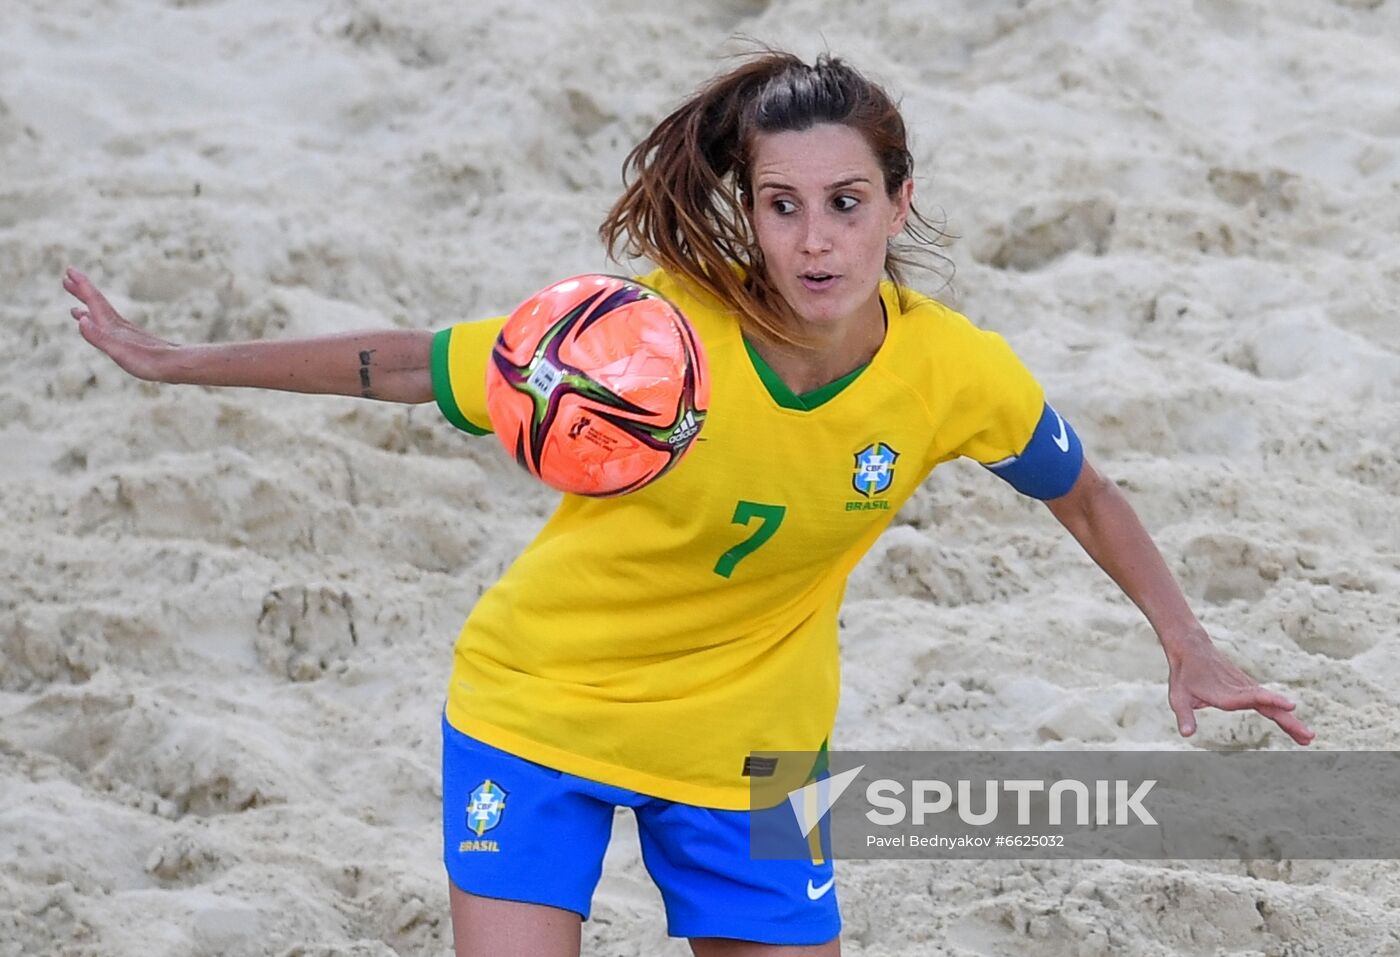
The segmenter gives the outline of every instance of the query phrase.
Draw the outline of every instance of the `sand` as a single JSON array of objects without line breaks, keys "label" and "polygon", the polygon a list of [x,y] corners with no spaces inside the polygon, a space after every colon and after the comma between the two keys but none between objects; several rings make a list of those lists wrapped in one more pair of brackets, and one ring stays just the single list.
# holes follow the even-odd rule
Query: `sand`
[{"label": "sand", "polygon": [[[828,45],[899,92],[914,139],[921,205],[946,217],[956,277],[919,283],[1010,339],[1103,468],[1127,490],[1216,640],[1252,673],[1295,696],[1322,749],[1390,749],[1400,728],[1400,245],[1400,4],[1383,0],[929,0],[707,0],[691,4],[388,0],[7,0],[0,12],[0,924],[0,955],[443,955],[451,949],[438,825],[438,720],[454,636],[473,601],[529,539],[553,505],[490,441],[457,434],[432,407],[138,384],[77,337],[58,280],[66,264],[84,266],[128,314],[175,341],[203,342],[393,326],[428,329],[504,311],[552,278],[608,266],[593,236],[628,147],[748,34],[810,55]],[[1144,621],[1040,506],[956,462],[927,482],[853,576],[843,617],[846,672],[836,745],[849,748],[1291,748],[1259,717],[1208,713],[1184,743],[1165,704],[1165,664]],[[1390,862],[952,862],[841,863],[847,955],[1352,955],[1400,954],[1400,869]],[[584,942],[589,955],[678,955],[623,814]]]}]

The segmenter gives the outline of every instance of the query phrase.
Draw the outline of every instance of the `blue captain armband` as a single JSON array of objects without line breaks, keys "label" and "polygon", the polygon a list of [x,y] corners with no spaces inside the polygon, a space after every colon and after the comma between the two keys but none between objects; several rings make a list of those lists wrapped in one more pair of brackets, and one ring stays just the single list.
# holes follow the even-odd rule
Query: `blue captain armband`
[{"label": "blue captain armband", "polygon": [[1018,455],[984,466],[996,475],[1006,481],[1023,494],[1041,500],[1059,498],[1070,490],[1079,476],[1084,460],[1082,444],[1074,429],[1046,402],[1041,418],[1024,450]]}]

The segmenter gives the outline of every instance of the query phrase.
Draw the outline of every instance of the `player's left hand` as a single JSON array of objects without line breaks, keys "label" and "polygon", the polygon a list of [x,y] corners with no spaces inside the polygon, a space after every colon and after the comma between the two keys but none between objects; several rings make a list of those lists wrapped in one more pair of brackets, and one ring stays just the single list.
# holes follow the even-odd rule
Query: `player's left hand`
[{"label": "player's left hand", "polygon": [[1182,736],[1189,737],[1196,731],[1195,708],[1214,707],[1225,711],[1253,710],[1272,720],[1299,745],[1307,745],[1314,739],[1314,732],[1293,714],[1295,703],[1285,696],[1265,689],[1246,674],[1206,639],[1202,642],[1193,642],[1186,651],[1169,656],[1169,701]]}]

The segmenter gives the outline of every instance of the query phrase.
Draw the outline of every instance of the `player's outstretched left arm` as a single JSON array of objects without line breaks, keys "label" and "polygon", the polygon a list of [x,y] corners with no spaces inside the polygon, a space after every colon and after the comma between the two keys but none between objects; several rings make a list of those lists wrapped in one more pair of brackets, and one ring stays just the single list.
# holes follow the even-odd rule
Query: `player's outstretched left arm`
[{"label": "player's outstretched left arm", "polygon": [[1310,744],[1315,734],[1293,714],[1295,704],[1283,695],[1264,689],[1219,651],[1194,615],[1181,590],[1134,510],[1113,482],[1107,480],[1087,460],[1069,493],[1045,502],[1052,513],[1145,614],[1161,642],[1169,664],[1169,701],[1183,737],[1196,731],[1195,708],[1214,707],[1224,710],[1253,710],[1270,719],[1300,745]]}]

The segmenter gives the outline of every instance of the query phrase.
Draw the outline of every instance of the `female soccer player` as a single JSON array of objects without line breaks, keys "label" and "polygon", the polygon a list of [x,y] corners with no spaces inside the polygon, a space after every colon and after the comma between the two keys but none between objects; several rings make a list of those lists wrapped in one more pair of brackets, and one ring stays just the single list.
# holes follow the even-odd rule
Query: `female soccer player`
[{"label": "female soccer player", "polygon": [[[883,90],[834,57],[810,64],[770,51],[709,82],[658,125],[627,159],[630,183],[600,228],[607,248],[647,257],[660,267],[644,280],[674,301],[693,323],[711,360],[712,396],[703,442],[661,482],[616,500],[566,497],[539,536],[476,605],[458,640],[443,722],[445,852],[457,954],[576,955],[617,806],[635,809],[645,864],[663,894],[670,934],[689,938],[696,955],[839,954],[839,923],[830,861],[751,861],[748,846],[748,787],[753,751],[818,751],[834,724],[838,686],[837,613],[848,571],[936,464],[965,455],[1047,507],[1144,613],[1160,639],[1169,667],[1169,702],[1183,736],[1195,732],[1195,708],[1256,709],[1303,745],[1313,738],[1285,697],[1261,688],[1214,648],[1127,501],[1084,457],[1079,438],[1002,339],[900,283],[900,234],[928,246],[926,226],[912,204],[912,162],[900,113]],[[81,334],[133,375],[158,382],[248,386],[439,405],[450,422],[470,432],[485,432],[484,367],[502,319],[460,324],[438,333],[387,330],[301,340],[182,346],[160,340],[120,316],[86,277],[70,269],[64,281]]]}]

